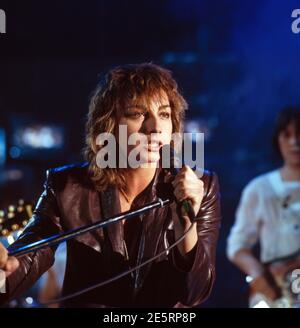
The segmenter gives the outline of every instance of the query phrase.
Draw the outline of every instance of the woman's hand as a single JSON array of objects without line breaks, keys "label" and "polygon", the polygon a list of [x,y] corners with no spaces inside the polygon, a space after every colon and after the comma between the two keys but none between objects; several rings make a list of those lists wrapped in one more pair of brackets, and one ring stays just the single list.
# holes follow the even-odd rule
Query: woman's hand
[{"label": "woman's hand", "polygon": [[[185,164],[179,172],[175,177],[175,178],[172,182],[174,189],[174,194],[178,202],[180,202],[187,199],[190,203],[195,215],[198,213],[202,202],[204,191],[204,186],[203,181],[199,179],[192,169]],[[182,216],[186,218],[187,214],[182,205]]]},{"label": "woman's hand", "polygon": [[4,246],[0,243],[0,290],[1,290],[5,283],[6,278],[16,270],[19,266],[19,261],[14,257],[10,257],[8,256],[8,252]]},{"label": "woman's hand", "polygon": [[[204,193],[204,186],[203,181],[201,181],[190,167],[185,165],[181,169],[172,182],[174,189],[174,194],[178,202],[180,202],[187,199],[190,203],[195,215],[197,215],[200,209]],[[176,239],[180,238],[184,232],[186,232],[190,227],[192,223],[187,214],[183,206],[181,206],[181,213],[180,218],[177,214],[177,205],[174,201],[171,205],[172,214],[174,226],[175,236]],[[197,226],[195,223],[191,230],[186,236],[186,237],[178,246],[179,251],[183,256],[187,253],[194,247],[197,242],[198,238],[197,231]]]}]

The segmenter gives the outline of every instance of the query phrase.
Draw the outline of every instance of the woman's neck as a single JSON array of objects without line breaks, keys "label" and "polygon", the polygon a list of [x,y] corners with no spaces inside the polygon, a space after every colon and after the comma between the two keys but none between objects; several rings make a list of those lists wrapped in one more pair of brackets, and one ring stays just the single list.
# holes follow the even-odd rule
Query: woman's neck
[{"label": "woman's neck", "polygon": [[132,200],[139,194],[149,185],[153,178],[155,174],[156,170],[156,168],[138,168],[136,169],[127,169],[125,172],[126,187],[125,192],[128,199]]},{"label": "woman's neck", "polygon": [[281,175],[283,180],[286,181],[299,181],[300,179],[300,166],[294,166],[286,164],[284,164],[284,165],[280,170]]}]

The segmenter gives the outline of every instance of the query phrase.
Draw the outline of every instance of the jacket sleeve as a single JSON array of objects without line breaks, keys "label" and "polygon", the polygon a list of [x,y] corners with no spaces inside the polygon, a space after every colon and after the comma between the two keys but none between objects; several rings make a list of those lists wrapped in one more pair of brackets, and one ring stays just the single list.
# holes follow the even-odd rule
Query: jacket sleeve
[{"label": "jacket sleeve", "polygon": [[219,185],[217,175],[211,172],[206,193],[202,201],[201,207],[197,216],[197,223],[198,240],[195,246],[187,255],[187,260],[182,258],[176,246],[171,251],[171,262],[176,271],[181,275],[182,288],[180,288],[181,292],[179,296],[179,302],[176,307],[192,307],[200,304],[210,295],[215,278],[215,265],[216,249],[221,219],[220,200]]},{"label": "jacket sleeve", "polygon": [[[47,177],[44,186],[44,190],[38,201],[32,217],[25,229],[19,237],[8,249],[10,251],[17,249],[22,246],[26,245],[62,232],[59,213],[56,201],[56,196],[54,190],[51,171],[47,171]],[[20,263],[19,268],[6,279],[6,284],[5,293],[0,294],[0,305],[3,305],[9,301],[21,295],[37,281],[39,277],[53,265],[54,261],[54,254],[57,247],[56,246],[42,249],[19,257],[18,259]]]}]

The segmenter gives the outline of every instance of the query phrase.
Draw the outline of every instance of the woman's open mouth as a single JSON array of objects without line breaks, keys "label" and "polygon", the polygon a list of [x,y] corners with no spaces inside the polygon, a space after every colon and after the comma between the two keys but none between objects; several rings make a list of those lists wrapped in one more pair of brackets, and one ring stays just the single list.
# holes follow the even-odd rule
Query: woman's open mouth
[{"label": "woman's open mouth", "polygon": [[154,152],[158,152],[160,150],[160,146],[161,147],[159,142],[151,142],[153,143],[149,143],[146,147],[148,151]]}]

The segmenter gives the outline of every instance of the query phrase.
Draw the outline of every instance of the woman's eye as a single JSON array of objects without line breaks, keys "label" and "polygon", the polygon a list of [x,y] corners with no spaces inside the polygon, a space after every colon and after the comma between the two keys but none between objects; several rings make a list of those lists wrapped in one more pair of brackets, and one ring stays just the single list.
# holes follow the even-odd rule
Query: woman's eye
[{"label": "woman's eye", "polygon": [[145,115],[143,114],[145,113],[138,112],[134,112],[136,113],[128,113],[127,116],[134,119],[137,119]]},{"label": "woman's eye", "polygon": [[166,119],[170,118],[171,114],[168,112],[164,112],[160,113],[160,116],[165,119]]}]

